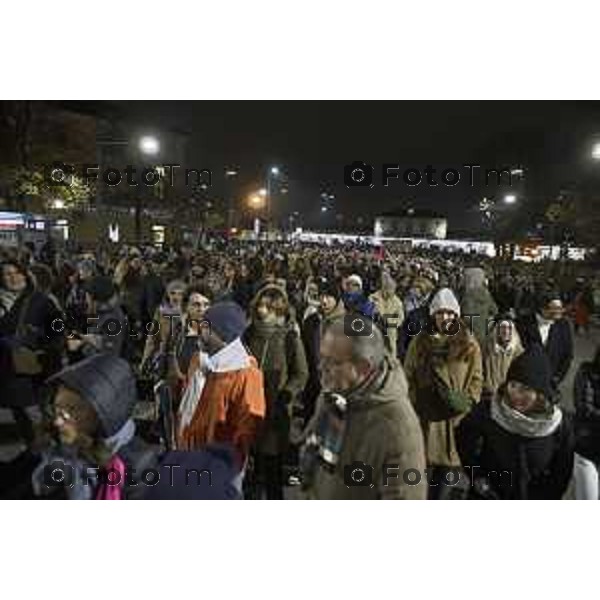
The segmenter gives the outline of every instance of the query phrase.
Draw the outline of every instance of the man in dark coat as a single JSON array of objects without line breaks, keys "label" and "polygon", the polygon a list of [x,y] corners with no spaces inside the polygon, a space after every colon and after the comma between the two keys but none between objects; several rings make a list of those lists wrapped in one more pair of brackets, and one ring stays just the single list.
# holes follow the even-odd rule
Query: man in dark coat
[{"label": "man in dark coat", "polygon": [[559,291],[545,291],[539,295],[538,309],[534,314],[524,315],[517,320],[516,325],[524,347],[528,349],[535,345],[541,346],[550,363],[552,380],[552,385],[556,389],[566,376],[571,365],[574,353],[572,332],[568,321],[564,316],[564,309]]}]

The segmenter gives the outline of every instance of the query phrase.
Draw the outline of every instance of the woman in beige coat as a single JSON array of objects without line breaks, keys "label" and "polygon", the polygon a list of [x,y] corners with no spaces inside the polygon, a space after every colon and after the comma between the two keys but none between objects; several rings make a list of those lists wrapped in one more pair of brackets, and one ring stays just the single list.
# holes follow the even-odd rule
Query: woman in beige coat
[{"label": "woman in beige coat", "polygon": [[485,393],[495,394],[499,386],[505,382],[507,373],[512,361],[524,351],[518,332],[511,319],[497,319],[486,337],[482,351],[483,355],[484,381],[483,389]]},{"label": "woman in beige coat", "polygon": [[453,292],[447,288],[442,288],[434,297],[430,306],[430,325],[413,339],[409,346],[404,365],[409,387],[411,400],[420,419],[425,441],[428,470],[427,477],[430,484],[430,498],[441,498],[462,476],[460,459],[455,442],[455,429],[463,418],[480,399],[483,379],[481,354],[479,345],[460,317],[460,307]]}]

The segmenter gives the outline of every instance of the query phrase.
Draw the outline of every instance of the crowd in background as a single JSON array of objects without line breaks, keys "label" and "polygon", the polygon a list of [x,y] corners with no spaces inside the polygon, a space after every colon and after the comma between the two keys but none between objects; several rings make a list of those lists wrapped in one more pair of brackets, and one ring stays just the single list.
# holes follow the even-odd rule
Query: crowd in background
[{"label": "crowd in background", "polygon": [[[315,498],[562,498],[572,480],[577,498],[598,498],[600,458],[600,353],[577,369],[573,391],[561,389],[574,358],[574,335],[590,335],[596,309],[600,309],[600,284],[590,273],[570,272],[558,276],[545,265],[529,265],[433,250],[411,250],[391,244],[381,247],[353,244],[250,243],[216,238],[200,244],[168,248],[122,246],[61,250],[49,245],[38,251],[31,247],[2,251],[0,293],[0,407],[10,408],[24,451],[1,466],[3,497],[131,498],[200,497],[177,473],[171,484],[135,485],[125,480],[126,469],[158,469],[173,462],[210,469],[214,482],[202,497],[282,499],[289,496]],[[120,484],[71,482],[48,486],[47,476],[56,460],[80,470],[89,464],[120,475]],[[573,394],[574,414],[566,409],[561,393]]]}]

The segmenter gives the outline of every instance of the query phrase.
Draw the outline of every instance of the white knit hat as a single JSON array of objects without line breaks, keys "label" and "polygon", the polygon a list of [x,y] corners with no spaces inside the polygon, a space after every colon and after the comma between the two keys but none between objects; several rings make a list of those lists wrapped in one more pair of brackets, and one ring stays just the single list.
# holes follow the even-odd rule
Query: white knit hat
[{"label": "white knit hat", "polygon": [[363,284],[362,280],[360,276],[356,274],[352,274],[346,279],[347,283],[352,283],[356,285],[362,289]]},{"label": "white knit hat", "polygon": [[452,311],[460,318],[461,312],[459,303],[451,289],[447,288],[441,288],[435,295],[430,304],[430,315],[434,315],[437,311],[443,310]]}]

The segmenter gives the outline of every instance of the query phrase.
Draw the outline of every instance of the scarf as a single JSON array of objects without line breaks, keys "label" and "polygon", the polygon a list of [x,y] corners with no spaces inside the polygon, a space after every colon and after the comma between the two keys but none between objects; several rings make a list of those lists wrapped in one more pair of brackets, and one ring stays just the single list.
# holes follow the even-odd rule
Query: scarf
[{"label": "scarf", "polygon": [[93,463],[79,455],[74,448],[63,446],[43,453],[41,461],[32,474],[32,483],[35,496],[49,495],[53,488],[46,479],[49,473],[48,469],[55,467],[64,472],[65,478],[64,489],[68,500],[113,499],[122,499],[126,473],[125,463],[117,453],[119,449],[129,443],[135,435],[135,423],[130,419],[114,435],[103,440],[102,445],[110,455],[109,460],[101,467],[106,473],[105,477],[99,478],[97,472],[95,483],[92,472],[100,466]]},{"label": "scarf", "polygon": [[529,416],[513,409],[502,399],[496,397],[492,400],[491,407],[491,418],[504,429],[510,433],[527,437],[539,438],[551,435],[557,430],[562,421],[562,412],[560,408],[553,405],[548,407],[545,413],[534,416]]},{"label": "scarf", "polygon": [[347,407],[347,400],[339,394],[331,393],[323,393],[321,408],[318,410],[314,427],[307,437],[300,453],[300,469],[303,475],[302,484],[304,488],[310,487],[313,481],[319,466],[323,466],[326,470],[333,472],[338,465],[347,425],[346,413]]},{"label": "scarf", "polygon": [[204,389],[208,373],[228,372],[243,369],[249,367],[249,355],[241,340],[238,338],[212,356],[200,351],[199,361],[200,365],[191,376],[184,391],[179,409],[179,432],[181,435],[192,420]]}]

